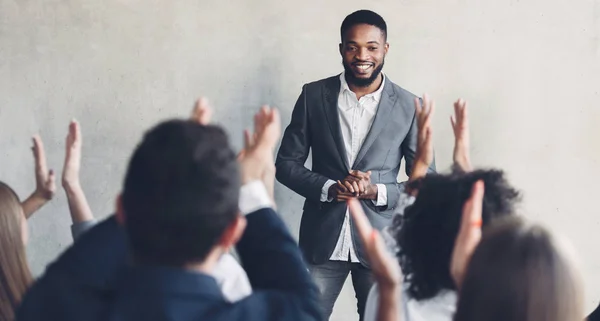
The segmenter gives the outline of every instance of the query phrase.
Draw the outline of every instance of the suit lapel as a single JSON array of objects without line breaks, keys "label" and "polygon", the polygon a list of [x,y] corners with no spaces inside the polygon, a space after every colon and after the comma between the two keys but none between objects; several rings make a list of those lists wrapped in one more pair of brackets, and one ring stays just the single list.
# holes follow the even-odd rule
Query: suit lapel
[{"label": "suit lapel", "polygon": [[323,93],[324,105],[325,113],[330,130],[341,160],[345,167],[345,171],[349,171],[349,167],[341,131],[341,127],[339,118],[338,103],[338,97],[341,85],[338,77],[332,77],[331,81],[327,82],[324,88]]},{"label": "suit lapel", "polygon": [[359,151],[352,168],[353,170],[360,163],[367,153],[372,145],[386,125],[390,118],[390,114],[396,101],[396,97],[393,89],[393,85],[390,79],[386,78],[385,84],[374,121]]}]

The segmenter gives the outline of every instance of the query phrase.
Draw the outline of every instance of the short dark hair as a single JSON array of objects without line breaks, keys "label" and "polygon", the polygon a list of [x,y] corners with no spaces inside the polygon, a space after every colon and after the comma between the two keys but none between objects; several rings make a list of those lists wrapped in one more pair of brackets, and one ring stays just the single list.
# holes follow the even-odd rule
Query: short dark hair
[{"label": "short dark hair", "polygon": [[357,25],[361,24],[365,24],[369,25],[374,26],[380,29],[384,37],[387,41],[387,25],[384,19],[378,14],[372,11],[368,10],[360,10],[354,12],[346,17],[343,21],[340,29],[341,41],[344,42],[344,37],[347,31],[351,28]]},{"label": "short dark hair", "polygon": [[226,229],[235,219],[238,214],[238,203],[240,183],[239,172],[235,156],[224,130],[216,126],[203,126],[191,121],[179,120],[172,120],[161,123],[147,132],[131,158],[125,179],[122,200],[126,219],[125,225],[136,262],[140,264],[179,266],[188,263],[203,261]]},{"label": "short dark hair", "polygon": [[477,170],[467,173],[455,171],[447,175],[431,174],[413,183],[411,187],[418,189],[418,194],[414,203],[405,209],[404,216],[398,216],[394,221],[392,227],[400,250],[398,255],[408,286],[408,291],[411,297],[417,300],[421,300],[434,297],[441,289],[456,289],[449,270],[452,252],[459,229],[463,207],[466,201],[470,196],[473,184],[480,179],[484,182],[485,188],[482,216],[484,226],[497,217],[501,217],[513,214],[515,210],[514,205],[520,198],[519,192],[511,187],[500,170]]},{"label": "short dark hair", "polygon": [[521,219],[510,218],[496,222],[484,233],[481,241],[475,250],[466,271],[454,320],[459,321],[477,321],[481,320],[494,321],[507,320],[516,321],[539,320],[557,321],[566,320],[583,320],[585,316],[583,306],[583,284],[577,267],[567,248],[547,230],[541,226],[527,223]]}]

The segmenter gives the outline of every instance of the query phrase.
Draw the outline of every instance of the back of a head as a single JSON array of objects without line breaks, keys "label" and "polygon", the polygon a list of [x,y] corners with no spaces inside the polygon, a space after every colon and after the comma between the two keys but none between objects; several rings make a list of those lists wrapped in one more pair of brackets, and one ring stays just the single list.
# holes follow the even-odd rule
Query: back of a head
[{"label": "back of a head", "polygon": [[383,33],[384,39],[387,39],[387,25],[384,19],[378,14],[372,11],[368,10],[360,10],[352,13],[346,17],[343,21],[340,29],[340,33],[342,42],[344,41],[344,37],[347,31],[351,28],[357,25],[364,24],[374,26],[380,29]]},{"label": "back of a head", "polygon": [[131,158],[125,180],[122,201],[126,224],[126,228],[136,262],[140,264],[153,265],[179,266],[203,261],[222,235],[225,230],[237,217],[240,182],[239,172],[235,155],[230,146],[227,135],[220,127],[200,125],[191,121],[173,120],[159,124],[147,133]]},{"label": "back of a head", "polygon": [[24,214],[18,197],[14,191],[4,183],[0,182],[0,289],[0,320],[12,320],[14,317],[15,310],[25,292],[28,288],[32,281],[31,274],[27,262],[22,234],[22,220],[24,220]]},{"label": "back of a head", "polygon": [[467,173],[456,171],[450,174],[443,175],[431,174],[413,184],[418,190],[418,195],[414,203],[406,209],[403,217],[398,217],[394,220],[393,227],[400,250],[399,258],[408,286],[408,291],[411,297],[418,300],[422,300],[434,297],[442,290],[447,289],[452,290],[456,288],[449,271],[451,258],[455,240],[458,234],[463,207],[470,195],[474,183],[479,180],[484,181],[485,189],[482,214],[484,226],[494,219],[514,214],[516,203],[520,200],[520,195],[506,180],[502,171],[496,170],[479,170]]},{"label": "back of a head", "polygon": [[482,240],[473,254],[465,275],[454,320],[459,321],[540,321],[564,321],[583,320],[583,290],[579,272],[570,250],[543,228],[535,225],[530,225],[514,218],[495,225],[484,233]]}]

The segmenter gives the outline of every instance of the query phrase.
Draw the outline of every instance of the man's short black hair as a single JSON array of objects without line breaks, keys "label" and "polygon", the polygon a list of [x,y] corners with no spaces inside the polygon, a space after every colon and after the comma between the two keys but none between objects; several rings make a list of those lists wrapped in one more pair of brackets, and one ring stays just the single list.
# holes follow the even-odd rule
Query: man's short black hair
[{"label": "man's short black hair", "polygon": [[380,29],[384,37],[387,41],[387,25],[384,19],[378,14],[372,11],[368,10],[359,10],[347,16],[343,21],[341,27],[340,33],[341,37],[341,40],[343,43],[346,32],[351,28],[357,25],[361,24],[365,24],[369,25],[374,26]]},{"label": "man's short black hair", "polygon": [[520,193],[509,184],[500,170],[478,170],[467,173],[456,171],[446,175],[432,174],[414,182],[412,187],[418,189],[418,195],[414,203],[405,209],[404,216],[395,217],[392,227],[400,249],[399,259],[408,284],[408,291],[411,297],[417,300],[432,298],[442,289],[456,289],[449,271],[454,244],[459,230],[464,204],[470,196],[474,183],[479,180],[484,181],[485,188],[482,211],[483,227],[495,219],[515,214],[515,207],[520,198]]},{"label": "man's short black hair", "polygon": [[240,177],[235,155],[229,144],[228,138],[224,130],[216,126],[203,126],[191,121],[173,120],[161,123],[147,132],[131,158],[125,180],[122,200],[125,214],[125,224],[136,262],[140,264],[179,266],[184,264],[203,261],[226,229],[239,216],[238,205]]}]

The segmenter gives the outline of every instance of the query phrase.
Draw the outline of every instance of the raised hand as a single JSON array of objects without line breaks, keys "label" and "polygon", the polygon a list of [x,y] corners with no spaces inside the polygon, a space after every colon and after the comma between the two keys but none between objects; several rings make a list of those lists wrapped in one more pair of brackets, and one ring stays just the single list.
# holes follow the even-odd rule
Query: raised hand
[{"label": "raised hand", "polygon": [[430,166],[433,161],[434,156],[431,120],[435,109],[435,105],[434,101],[429,99],[428,95],[423,95],[423,103],[420,102],[419,99],[415,99],[415,106],[418,130],[417,141],[417,151],[416,162],[420,162],[428,167]]},{"label": "raised hand", "polygon": [[355,199],[350,199],[348,202],[349,209],[361,240],[364,245],[374,277],[380,287],[397,287],[401,282],[401,272],[398,262],[386,248],[384,241],[377,230],[373,228],[365,214],[361,204]]},{"label": "raised hand", "polygon": [[65,157],[62,176],[62,184],[66,194],[70,211],[72,222],[75,223],[90,221],[94,219],[93,215],[82,187],[80,183],[80,173],[83,141],[79,123],[75,120],[72,120],[69,125],[68,132],[65,142]]},{"label": "raised hand", "polygon": [[52,199],[56,191],[55,176],[53,169],[48,170],[44,148],[43,142],[38,134],[33,137],[33,145],[32,150],[34,155],[35,161],[35,165],[36,187],[35,194],[43,199],[48,200]]},{"label": "raised hand", "polygon": [[79,177],[81,158],[82,140],[80,128],[79,124],[76,120],[72,120],[69,125],[68,133],[65,144],[65,158],[62,176],[62,184],[64,188],[71,188],[79,185],[80,183]]},{"label": "raised hand", "polygon": [[[423,97],[423,103],[417,98],[414,99],[415,113],[418,131],[417,136],[417,147],[415,160],[412,171],[409,178],[409,181],[413,181],[425,176],[427,174],[429,167],[433,161],[434,156],[433,145],[433,139],[431,121],[435,107],[435,103],[429,99],[428,95],[424,94]],[[417,191],[406,191],[412,193]]]},{"label": "raised hand", "polygon": [[482,206],[484,194],[484,183],[478,180],[473,186],[470,197],[464,205],[460,228],[454,247],[451,262],[450,271],[457,288],[461,287],[470,259],[476,247],[480,242],[482,233],[481,229],[482,223]]},{"label": "raised hand", "polygon": [[364,245],[373,275],[378,285],[379,299],[376,321],[396,321],[401,314],[400,300],[401,292],[401,274],[400,267],[397,260],[392,256],[385,245],[384,241],[377,230],[373,229],[365,214],[361,205],[355,198],[348,201],[349,210],[351,214],[359,235]]},{"label": "raised hand", "polygon": [[454,116],[451,116],[451,123],[455,138],[455,142],[453,158],[455,164],[465,171],[471,171],[472,167],[470,161],[470,154],[469,150],[470,146],[470,139],[469,126],[467,102],[462,99],[458,99],[454,104]]},{"label": "raised hand", "polygon": [[56,190],[55,175],[53,170],[48,170],[43,143],[39,135],[35,135],[33,138],[33,145],[32,149],[35,161],[35,167],[36,189],[22,204],[23,211],[27,219],[36,211],[53,198]]},{"label": "raised hand", "polygon": [[274,204],[274,184],[275,174],[274,157],[273,155],[278,141],[281,135],[281,124],[278,110],[264,105],[254,117],[254,133],[245,132],[245,146],[238,156],[242,174],[242,183],[247,183],[253,180],[261,180],[269,192]]},{"label": "raised hand", "polygon": [[211,121],[213,113],[207,98],[201,97],[197,101],[192,111],[190,119],[199,123],[203,125],[208,125]]}]

